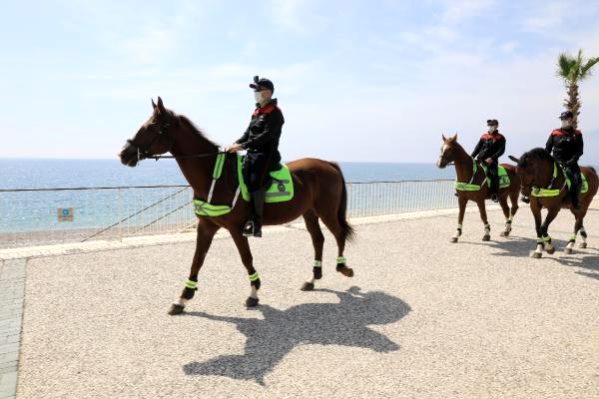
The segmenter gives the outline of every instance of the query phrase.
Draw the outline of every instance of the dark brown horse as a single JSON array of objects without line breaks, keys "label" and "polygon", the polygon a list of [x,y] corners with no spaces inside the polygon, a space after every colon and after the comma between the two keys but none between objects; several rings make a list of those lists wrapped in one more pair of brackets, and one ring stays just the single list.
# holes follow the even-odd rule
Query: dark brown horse
[{"label": "dark brown horse", "polygon": [[[353,270],[347,266],[343,255],[346,241],[352,238],[354,232],[346,219],[347,193],[344,178],[339,166],[335,163],[309,158],[295,161],[288,164],[295,187],[295,193],[292,201],[265,205],[264,224],[269,225],[285,224],[303,216],[315,250],[315,259],[312,279],[304,284],[303,290],[314,289],[314,282],[322,277],[322,266],[324,238],[319,223],[320,219],[335,237],[338,246],[337,271],[348,277],[353,277]],[[132,139],[128,141],[119,156],[123,164],[133,167],[142,159],[170,152],[176,160],[183,174],[193,189],[195,199],[207,200],[212,183],[212,176],[217,156],[221,152],[218,146],[209,140],[185,117],[166,109],[159,96],[157,105],[152,101],[153,113]],[[234,240],[250,279],[251,292],[246,302],[247,307],[257,306],[260,279],[254,265],[248,239],[242,235],[242,228],[249,215],[250,207],[244,200],[235,201],[237,186],[237,154],[227,154],[222,175],[213,189],[212,204],[235,204],[231,212],[219,217],[200,217],[197,229],[197,243],[189,277],[178,302],[172,305],[169,314],[182,313],[187,302],[192,299],[197,288],[198,275],[215,234],[221,228],[227,229]]]},{"label": "dark brown horse", "polygon": [[[491,192],[487,184],[485,173],[479,162],[475,164],[475,160],[470,156],[458,142],[457,135],[447,138],[442,134],[443,142],[439,159],[436,164],[440,168],[444,168],[451,163],[455,164],[457,179],[456,185],[458,197],[459,211],[457,233],[451,238],[453,243],[457,242],[462,233],[462,228],[467,202],[474,201],[478,207],[485,231],[482,241],[490,241],[490,226],[488,222],[485,204],[485,200],[491,198]],[[509,164],[501,164],[506,170],[510,179],[510,186],[499,190],[499,202],[506,219],[505,229],[500,235],[504,237],[509,236],[513,219],[518,209],[518,193],[520,185],[520,181],[514,166]],[[511,210],[508,204],[508,196],[511,203]]]},{"label": "dark brown horse", "polygon": [[[518,163],[517,170],[521,177],[522,193],[530,198],[530,207],[534,217],[537,236],[537,244],[532,256],[540,259],[544,248],[549,255],[555,253],[555,248],[552,244],[548,231],[549,226],[562,208],[570,209],[575,217],[574,231],[565,249],[565,253],[572,253],[578,233],[580,233],[583,241],[580,246],[585,249],[587,234],[584,228],[584,220],[589,206],[598,190],[599,178],[594,168],[590,167],[581,167],[581,171],[586,177],[588,184],[588,191],[581,193],[580,209],[573,209],[564,173],[561,167],[557,166],[552,156],[544,148],[536,148],[525,153],[519,158],[509,156],[512,160]],[[542,223],[541,211],[544,207],[548,210],[546,217]]]}]

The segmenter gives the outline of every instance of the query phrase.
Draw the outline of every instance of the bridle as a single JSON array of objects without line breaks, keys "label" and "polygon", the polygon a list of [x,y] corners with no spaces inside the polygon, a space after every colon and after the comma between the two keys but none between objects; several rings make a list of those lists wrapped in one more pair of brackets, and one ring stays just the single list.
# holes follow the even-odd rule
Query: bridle
[{"label": "bridle", "polygon": [[153,155],[148,152],[151,147],[161,138],[165,136],[169,141],[168,149],[164,152],[171,152],[174,142],[174,138],[168,133],[169,127],[172,125],[168,122],[164,122],[159,125],[158,133],[146,146],[141,146],[134,142],[134,139],[128,139],[127,143],[137,149],[137,160],[138,162],[144,159],[154,159],[157,161],[160,159],[174,159],[197,158],[201,158],[213,156],[224,152],[226,151],[221,151],[209,153],[205,153],[190,155],[183,155],[179,156],[171,155]]}]

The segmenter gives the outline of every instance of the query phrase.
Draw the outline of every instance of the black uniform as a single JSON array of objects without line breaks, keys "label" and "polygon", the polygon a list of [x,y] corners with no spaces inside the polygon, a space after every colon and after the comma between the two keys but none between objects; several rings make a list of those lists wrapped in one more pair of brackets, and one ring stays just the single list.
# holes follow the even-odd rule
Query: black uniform
[{"label": "black uniform", "polygon": [[570,190],[575,207],[577,206],[578,200],[578,195],[581,184],[581,174],[578,162],[579,158],[583,155],[583,146],[584,148],[582,133],[578,130],[571,128],[555,129],[551,134],[546,144],[546,151],[552,154],[556,161],[564,170],[571,182]]},{"label": "black uniform", "polygon": [[471,155],[474,158],[484,162],[486,159],[490,158],[494,161],[490,165],[483,163],[488,166],[488,170],[491,180],[491,192],[497,194],[499,190],[498,173],[498,159],[505,151],[506,142],[505,137],[496,131],[493,133],[486,133],[481,136],[479,141]]},{"label": "black uniform", "polygon": [[251,120],[248,127],[240,139],[235,142],[239,144],[247,151],[247,157],[244,166],[244,176],[250,192],[254,192],[263,188],[269,171],[274,169],[281,162],[281,157],[278,149],[280,136],[284,122],[284,118],[280,109],[278,108],[276,99],[272,99],[269,103],[262,107],[258,106],[252,115]]}]

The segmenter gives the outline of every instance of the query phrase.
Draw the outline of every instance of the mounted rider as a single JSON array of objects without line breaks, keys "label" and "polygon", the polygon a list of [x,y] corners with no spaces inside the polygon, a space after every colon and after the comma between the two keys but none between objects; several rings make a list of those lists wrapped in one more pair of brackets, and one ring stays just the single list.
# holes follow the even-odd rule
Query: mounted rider
[{"label": "mounted rider", "polygon": [[277,99],[273,98],[274,86],[270,80],[256,76],[249,86],[254,92],[256,107],[253,113],[248,127],[240,138],[229,148],[228,152],[236,152],[242,150],[248,150],[243,167],[244,178],[248,187],[251,198],[251,216],[243,228],[243,235],[248,236],[261,237],[261,230],[263,219],[263,209],[269,172],[276,169],[282,159],[278,149],[284,119],[283,115],[277,104]]},{"label": "mounted rider", "polygon": [[570,111],[565,111],[560,116],[562,127],[558,129],[553,130],[549,137],[545,148],[548,153],[552,154],[554,158],[563,170],[567,178],[571,180],[570,193],[572,205],[576,210],[580,208],[579,194],[582,185],[581,172],[578,163],[579,158],[583,155],[583,139],[581,131],[573,127],[574,114]]},{"label": "mounted rider", "polygon": [[488,132],[484,134],[480,137],[479,141],[471,155],[471,157],[485,164],[487,168],[490,181],[491,198],[494,202],[498,202],[499,194],[498,158],[504,153],[506,142],[505,137],[499,133],[498,128],[499,122],[495,119],[487,119]]}]

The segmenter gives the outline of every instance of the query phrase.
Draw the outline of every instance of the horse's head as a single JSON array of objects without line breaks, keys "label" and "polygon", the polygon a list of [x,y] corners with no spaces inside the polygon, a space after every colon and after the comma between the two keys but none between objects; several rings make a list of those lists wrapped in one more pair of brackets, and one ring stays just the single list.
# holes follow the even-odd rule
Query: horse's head
[{"label": "horse's head", "polygon": [[139,161],[145,158],[156,155],[163,154],[171,150],[173,143],[173,139],[169,134],[169,127],[176,122],[175,117],[172,112],[165,108],[161,98],[159,96],[157,105],[152,101],[153,112],[149,119],[143,124],[133,138],[128,140],[119,155],[122,163],[128,166],[133,167],[137,165]]},{"label": "horse's head", "polygon": [[527,152],[526,152],[519,158],[510,155],[509,158],[518,164],[516,170],[521,182],[521,193],[526,196],[530,195],[533,186],[542,186],[547,178],[552,172],[552,168],[553,160],[550,154],[546,152],[544,148],[536,148]]},{"label": "horse's head", "polygon": [[438,160],[436,164],[439,168],[443,169],[449,164],[455,161],[458,135],[456,134],[452,137],[447,138],[442,134],[442,140],[443,140],[441,148],[441,152]]}]

